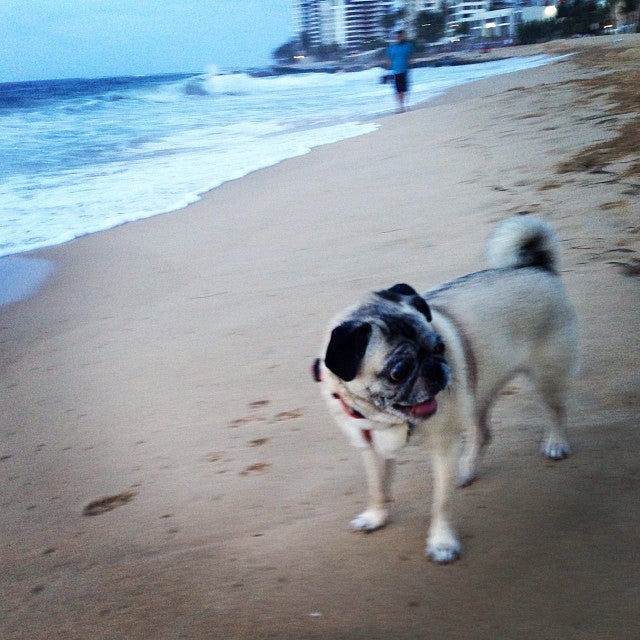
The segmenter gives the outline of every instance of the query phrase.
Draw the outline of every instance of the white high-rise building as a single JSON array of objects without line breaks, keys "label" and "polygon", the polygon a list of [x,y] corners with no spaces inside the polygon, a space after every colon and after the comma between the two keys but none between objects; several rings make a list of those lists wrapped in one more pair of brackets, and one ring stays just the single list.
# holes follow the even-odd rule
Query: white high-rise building
[{"label": "white high-rise building", "polygon": [[544,19],[549,16],[549,4],[553,9],[553,0],[294,0],[298,34],[304,34],[301,38],[304,44],[311,47],[336,44],[347,50],[355,50],[372,40],[389,39],[389,27],[383,19],[399,9],[404,9],[403,25],[410,37],[414,37],[414,26],[416,17],[420,11],[438,12],[446,11],[447,34],[464,33],[473,37],[515,37],[517,25],[524,21]]},{"label": "white high-rise building", "polygon": [[503,38],[512,38],[516,35],[517,27],[521,23],[533,20],[542,20],[556,15],[553,0],[449,0],[447,24],[451,32],[464,32],[473,37],[484,37],[491,36]]},{"label": "white high-rise building", "polygon": [[298,32],[303,42],[311,47],[336,44],[348,50],[354,50],[371,40],[386,39],[389,31],[384,25],[384,17],[393,11],[396,3],[392,0],[296,0],[295,6],[296,24]]}]

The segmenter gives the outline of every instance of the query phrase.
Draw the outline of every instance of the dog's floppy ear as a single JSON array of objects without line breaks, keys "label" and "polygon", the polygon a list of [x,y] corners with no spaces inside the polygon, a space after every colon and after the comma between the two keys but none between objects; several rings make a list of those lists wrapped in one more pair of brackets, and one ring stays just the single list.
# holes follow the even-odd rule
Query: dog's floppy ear
[{"label": "dog's floppy ear", "polygon": [[430,308],[426,301],[420,295],[416,295],[411,298],[410,303],[425,317],[428,322],[432,322],[432,317]]},{"label": "dog's floppy ear", "polygon": [[427,303],[410,285],[404,283],[400,283],[393,286],[388,289],[376,292],[377,295],[387,300],[394,302],[404,301],[408,302],[425,317],[428,322],[432,321],[431,311]]},{"label": "dog's floppy ear", "polygon": [[372,328],[370,324],[365,322],[349,321],[339,325],[332,330],[330,341],[325,356],[325,366],[341,379],[348,382],[356,377],[367,347]]},{"label": "dog's floppy ear", "polygon": [[410,296],[417,295],[417,292],[409,285],[405,283],[399,283],[386,290],[387,292],[404,296]]}]

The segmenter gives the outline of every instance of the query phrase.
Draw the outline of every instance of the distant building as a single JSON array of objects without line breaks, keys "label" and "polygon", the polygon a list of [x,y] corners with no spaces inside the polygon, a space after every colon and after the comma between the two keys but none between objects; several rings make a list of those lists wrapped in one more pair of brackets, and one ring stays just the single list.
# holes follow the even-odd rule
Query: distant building
[{"label": "distant building", "polygon": [[400,26],[404,26],[410,37],[414,36],[415,17],[422,11],[438,12],[447,11],[447,35],[465,34],[471,37],[492,37],[511,38],[515,37],[518,25],[524,22],[555,17],[555,0],[294,0],[297,31],[302,44],[307,47],[337,45],[348,51],[358,50],[369,41],[389,39],[392,26],[389,18],[399,9],[404,9],[404,17]]},{"label": "distant building", "polygon": [[385,25],[385,17],[393,12],[395,4],[394,0],[297,0],[295,4],[296,26],[302,44],[311,47],[338,45],[347,50],[357,50],[369,41],[387,39],[389,29]]},{"label": "distant building", "polygon": [[514,38],[519,24],[533,20],[540,20],[556,16],[555,5],[549,0],[454,0],[447,4],[448,10],[447,25],[450,36],[456,33],[463,33],[473,37],[495,37]]},{"label": "distant building", "polygon": [[[463,34],[476,38],[481,37],[494,37],[511,38],[515,37],[518,25],[524,22],[539,20],[555,17],[556,9],[553,0],[452,0],[446,2],[448,35]],[[431,4],[438,8],[428,10],[442,11],[445,4],[442,0],[433,0]]]}]

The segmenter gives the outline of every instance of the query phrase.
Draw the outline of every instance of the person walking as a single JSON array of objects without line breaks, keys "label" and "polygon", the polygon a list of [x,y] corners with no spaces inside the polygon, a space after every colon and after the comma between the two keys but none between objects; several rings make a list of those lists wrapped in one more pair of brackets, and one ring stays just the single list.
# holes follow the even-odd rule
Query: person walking
[{"label": "person walking", "polygon": [[413,49],[413,45],[407,40],[405,30],[401,29],[396,32],[396,42],[390,45],[387,50],[386,54],[389,61],[389,67],[394,79],[395,88],[398,105],[398,112],[404,112],[406,95],[409,89],[409,71]]}]

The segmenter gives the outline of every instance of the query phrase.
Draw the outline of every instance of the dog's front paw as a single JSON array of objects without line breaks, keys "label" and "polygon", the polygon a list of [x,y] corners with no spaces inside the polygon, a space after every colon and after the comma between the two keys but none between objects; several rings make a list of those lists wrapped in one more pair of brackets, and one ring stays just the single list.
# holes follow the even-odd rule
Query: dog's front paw
[{"label": "dog's front paw", "polygon": [[427,543],[426,554],[429,559],[435,563],[440,564],[449,564],[459,559],[462,552],[462,548],[460,544],[456,542],[455,544],[441,544]]},{"label": "dog's front paw", "polygon": [[462,546],[452,530],[449,526],[441,526],[435,531],[431,532],[427,540],[426,555],[432,561],[439,564],[449,564],[459,559],[462,553]]},{"label": "dog's front paw", "polygon": [[565,441],[558,441],[549,439],[541,445],[541,453],[547,457],[554,460],[561,460],[567,458],[571,452],[569,444]]},{"label": "dog's front paw", "polygon": [[358,531],[370,533],[385,526],[388,520],[388,513],[386,509],[371,508],[357,516],[350,522],[350,526],[353,531]]}]

